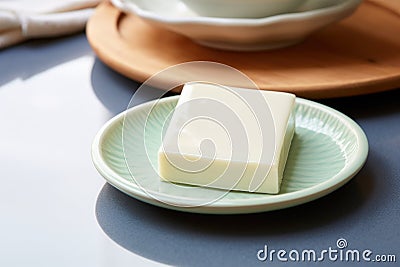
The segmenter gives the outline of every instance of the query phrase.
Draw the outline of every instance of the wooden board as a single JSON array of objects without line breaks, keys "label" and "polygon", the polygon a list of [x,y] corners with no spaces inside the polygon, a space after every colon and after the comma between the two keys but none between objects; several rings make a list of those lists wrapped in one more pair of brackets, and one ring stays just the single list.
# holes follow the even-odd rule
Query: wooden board
[{"label": "wooden board", "polygon": [[197,45],[187,38],[169,31],[150,26],[132,14],[125,15],[108,2],[101,3],[86,27],[88,39],[95,52],[102,61],[118,72],[137,81],[143,82],[152,75],[170,66],[185,62],[203,60],[224,63],[245,73],[262,89],[292,92],[305,98],[327,98],[348,96],[372,93],[400,87],[400,0],[369,0],[364,2],[352,16],[339,23],[332,25],[313,35],[301,44],[280,50],[256,52],[231,52],[213,49]]}]

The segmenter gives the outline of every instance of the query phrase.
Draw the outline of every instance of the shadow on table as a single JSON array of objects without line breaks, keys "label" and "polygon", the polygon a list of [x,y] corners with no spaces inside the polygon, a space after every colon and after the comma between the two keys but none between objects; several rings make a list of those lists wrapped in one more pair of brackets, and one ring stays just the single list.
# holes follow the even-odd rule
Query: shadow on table
[{"label": "shadow on table", "polygon": [[[96,58],[91,74],[91,81],[93,90],[96,96],[111,113],[115,115],[127,109],[128,105],[131,107],[160,97],[165,94],[165,91],[147,86],[141,88],[141,91],[137,91],[141,84],[135,81],[125,77],[111,69]],[[168,93],[164,96],[169,96],[173,93]]]},{"label": "shadow on table", "polygon": [[[335,108],[356,119],[367,132],[370,143],[370,153],[366,165],[356,177],[342,188],[318,200],[292,208],[265,213],[244,215],[207,215],[184,213],[155,207],[136,200],[106,184],[99,194],[96,205],[96,215],[99,224],[107,235],[118,244],[134,253],[155,261],[174,265],[207,266],[248,266],[257,264],[256,254],[266,243],[275,249],[316,248],[333,246],[338,238],[347,237],[354,242],[366,233],[377,221],[381,210],[391,205],[390,201],[396,187],[393,177],[393,163],[382,154],[381,149],[387,149],[387,144],[382,142],[386,135],[378,125],[382,120],[394,120],[400,110],[399,104],[400,90],[364,96],[320,101]],[[106,82],[99,81],[94,90],[103,103],[116,111],[119,107],[110,100],[114,95],[107,90]],[[93,71],[93,82],[111,70],[97,62]],[[121,87],[125,82],[129,85],[131,81],[122,81]]]},{"label": "shadow on table", "polygon": [[356,178],[340,189],[333,193],[318,200],[292,208],[276,211],[256,214],[238,215],[208,215],[184,213],[160,208],[138,201],[122,193],[108,184],[104,185],[98,197],[96,207],[96,215],[99,224],[107,235],[117,243],[128,250],[155,261],[175,265],[208,266],[218,266],[225,265],[238,266],[240,262],[248,266],[252,262],[257,263],[255,253],[267,243],[277,248],[292,248],[297,246],[310,247],[323,243],[328,247],[340,237],[348,226],[357,221],[361,213],[369,213],[364,204],[374,192],[375,182],[379,175],[367,164]]},{"label": "shadow on table", "polygon": [[114,115],[115,115],[125,110],[128,105],[130,100],[134,93],[140,85],[140,84],[117,73],[104,64],[96,57],[92,70],[91,75],[91,82],[94,93],[104,106]]},{"label": "shadow on table", "polygon": [[[392,166],[384,159],[380,149],[382,133],[375,132],[376,124],[370,125],[371,120],[380,121],[382,116],[399,113],[400,90],[371,95],[319,101],[341,111],[354,118],[370,132],[371,149],[367,163],[358,175],[351,181],[340,189],[318,200],[292,208],[276,211],[257,214],[239,215],[206,215],[185,213],[159,208],[136,200],[122,193],[108,184],[104,186],[99,194],[96,205],[96,215],[99,225],[110,238],[129,251],[155,261],[174,265],[207,266],[250,266],[258,263],[256,256],[257,251],[267,244],[276,249],[282,248],[286,249],[297,248],[303,249],[333,246],[339,237],[349,237],[350,242],[358,239],[360,235],[367,234],[361,229],[370,229],[377,217],[367,220],[372,216],[378,216],[376,210],[388,206],[394,186],[393,181],[386,177],[391,177]],[[94,92],[98,98],[110,112],[117,114],[125,109],[139,84],[116,73],[96,59],[92,72],[92,83]],[[153,95],[149,92],[139,99],[139,103],[152,99]],[[160,93],[156,89],[155,94]],[[354,229],[354,225],[360,230]]]},{"label": "shadow on table", "polygon": [[[109,111],[114,115],[118,114],[126,109],[132,97],[141,84],[125,77],[111,69],[96,58],[92,71],[91,77],[91,81],[94,92],[98,98]],[[361,96],[322,100],[317,101],[339,110],[352,118],[357,117],[357,119],[372,118],[398,112],[400,112],[400,107],[399,103],[400,97],[400,89],[390,91]],[[156,98],[163,91],[149,87],[147,93],[140,96],[136,96],[135,103],[131,103],[130,107]]]},{"label": "shadow on table", "polygon": [[366,95],[334,99],[327,99],[317,101],[322,103],[338,110],[344,113],[349,116],[354,117],[358,120],[367,119],[372,119],[390,114],[400,113],[400,89],[395,89],[389,91],[378,93]]}]

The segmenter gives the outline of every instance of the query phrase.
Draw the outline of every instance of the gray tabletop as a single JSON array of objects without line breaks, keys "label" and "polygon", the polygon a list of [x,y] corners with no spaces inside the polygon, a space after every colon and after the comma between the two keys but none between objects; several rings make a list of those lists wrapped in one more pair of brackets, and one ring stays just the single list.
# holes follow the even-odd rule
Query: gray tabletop
[{"label": "gray tabletop", "polygon": [[[283,210],[258,214],[228,216],[187,214],[151,206],[123,194],[106,183],[93,167],[90,155],[90,148],[94,135],[107,120],[125,109],[138,84],[114,72],[97,59],[88,44],[86,37],[82,34],[55,40],[29,42],[0,52],[0,208],[0,266],[157,266],[161,265],[196,266],[319,266],[334,265],[339,266],[366,265],[364,257],[371,260],[368,265],[396,266],[393,262],[376,262],[380,260],[392,261],[395,255],[400,262],[400,90],[371,95],[320,101],[352,117],[365,130],[370,146],[369,157],[362,171],[342,188],[327,196],[307,204]],[[361,257],[360,262],[340,256],[339,252],[358,251]],[[263,261],[265,245],[269,254],[273,250],[283,250],[287,253],[279,260],[277,252]],[[302,254],[308,258],[311,250],[317,252],[317,262],[302,261]],[[347,247],[339,250],[337,242],[340,238],[347,242]],[[323,249],[328,251],[322,261],[318,261]],[[150,93],[138,102],[153,99]],[[296,250],[300,256],[296,261]]]}]

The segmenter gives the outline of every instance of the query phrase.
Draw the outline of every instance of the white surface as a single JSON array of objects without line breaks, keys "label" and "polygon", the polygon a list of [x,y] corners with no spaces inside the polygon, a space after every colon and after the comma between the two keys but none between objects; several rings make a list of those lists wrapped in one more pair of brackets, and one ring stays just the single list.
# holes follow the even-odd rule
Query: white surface
[{"label": "white surface", "polygon": [[[92,165],[90,155],[90,145],[95,134],[102,124],[112,116],[96,96],[91,83],[91,74],[95,58],[91,55],[83,55],[26,77],[25,65],[21,64],[14,65],[11,60],[0,60],[0,65],[3,72],[0,78],[7,78],[12,71],[18,72],[18,76],[4,83],[0,83],[0,119],[1,123],[0,140],[0,175],[1,179],[0,196],[1,223],[0,232],[0,266],[161,266],[122,248],[104,234],[96,219],[95,208],[97,197],[104,183]],[[64,47],[59,47],[58,53],[69,54],[71,42]],[[42,60],[42,66],[54,57],[52,49],[48,49],[48,60]],[[12,54],[10,49],[7,54],[14,55],[14,59],[19,58],[18,54]],[[32,54],[26,53],[28,63]],[[30,62],[31,70],[37,70]],[[35,53],[41,54],[40,49]]]}]

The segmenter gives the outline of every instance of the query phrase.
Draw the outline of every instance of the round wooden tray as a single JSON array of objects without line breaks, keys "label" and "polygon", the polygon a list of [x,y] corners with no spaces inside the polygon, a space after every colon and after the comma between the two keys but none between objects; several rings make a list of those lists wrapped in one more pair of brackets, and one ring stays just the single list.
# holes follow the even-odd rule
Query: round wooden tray
[{"label": "round wooden tray", "polygon": [[227,64],[245,73],[262,89],[285,91],[307,98],[328,98],[366,94],[400,87],[400,1],[386,0],[369,0],[364,2],[352,16],[313,35],[301,44],[280,50],[256,52],[232,52],[213,49],[201,46],[182,36],[166,30],[152,27],[132,14],[126,15],[114,7],[107,1],[99,5],[95,13],[88,23],[87,28],[88,39],[95,52],[102,61],[118,72],[135,80],[142,82],[154,74],[166,68],[180,63],[192,61],[212,61]]}]

